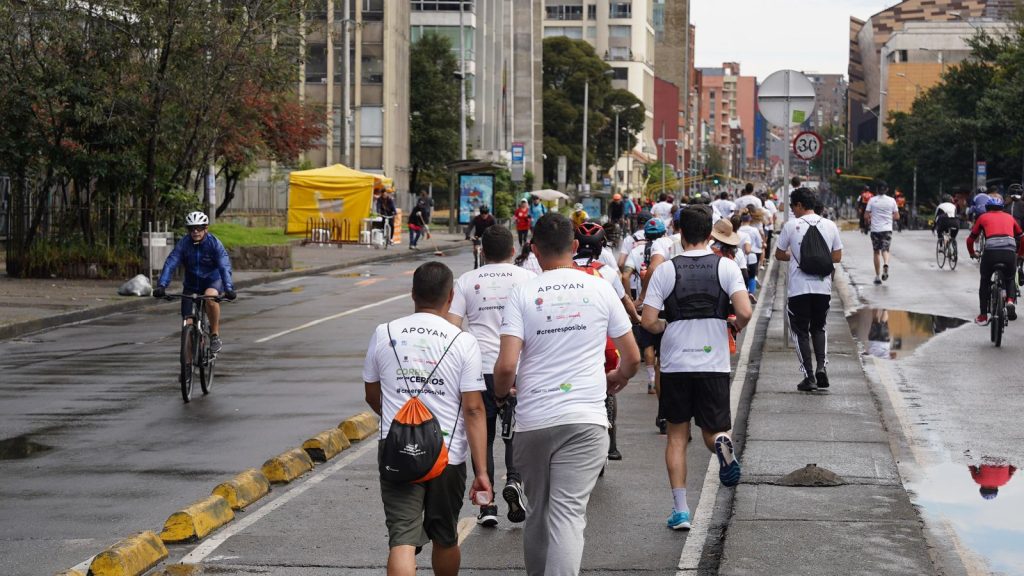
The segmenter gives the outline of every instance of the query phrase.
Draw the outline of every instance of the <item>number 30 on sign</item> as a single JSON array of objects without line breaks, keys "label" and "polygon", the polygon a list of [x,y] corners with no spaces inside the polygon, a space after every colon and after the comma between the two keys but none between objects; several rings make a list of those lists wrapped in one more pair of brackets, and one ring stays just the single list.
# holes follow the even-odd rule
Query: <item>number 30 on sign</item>
[{"label": "number 30 on sign", "polygon": [[822,145],[822,141],[820,136],[814,132],[806,131],[797,135],[792,144],[793,150],[796,156],[803,160],[808,161],[814,159],[821,153]]}]

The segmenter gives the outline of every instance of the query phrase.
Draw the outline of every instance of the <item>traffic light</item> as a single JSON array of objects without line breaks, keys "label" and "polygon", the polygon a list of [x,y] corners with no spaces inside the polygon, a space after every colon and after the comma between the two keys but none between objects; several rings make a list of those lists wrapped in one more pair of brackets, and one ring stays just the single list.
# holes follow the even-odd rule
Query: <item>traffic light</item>
[{"label": "traffic light", "polygon": [[720,184],[720,180],[719,180],[718,176],[714,176],[716,177],[713,177],[713,184],[717,186],[718,185]]},{"label": "traffic light", "polygon": [[842,168],[838,168],[838,166],[835,170],[835,174],[837,177],[841,177],[842,175]]}]

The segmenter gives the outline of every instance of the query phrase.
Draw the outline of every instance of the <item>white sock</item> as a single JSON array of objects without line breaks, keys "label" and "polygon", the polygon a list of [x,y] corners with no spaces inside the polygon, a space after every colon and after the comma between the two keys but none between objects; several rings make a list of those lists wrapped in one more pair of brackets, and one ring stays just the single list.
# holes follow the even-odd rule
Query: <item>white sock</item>
[{"label": "white sock", "polygon": [[686,500],[686,488],[674,488],[672,491],[674,503],[674,509],[679,512],[687,512],[689,511]]},{"label": "white sock", "polygon": [[649,379],[649,383],[654,384],[655,380],[655,367],[652,365],[647,365],[646,368]]}]

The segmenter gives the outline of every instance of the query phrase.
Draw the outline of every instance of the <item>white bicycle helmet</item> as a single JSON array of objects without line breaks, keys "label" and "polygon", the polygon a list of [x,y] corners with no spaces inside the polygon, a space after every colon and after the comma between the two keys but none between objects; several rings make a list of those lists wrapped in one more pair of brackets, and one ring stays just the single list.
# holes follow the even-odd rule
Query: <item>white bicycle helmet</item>
[{"label": "white bicycle helmet", "polygon": [[185,227],[204,226],[209,225],[209,217],[203,212],[196,211],[190,213],[186,216],[185,223]]}]

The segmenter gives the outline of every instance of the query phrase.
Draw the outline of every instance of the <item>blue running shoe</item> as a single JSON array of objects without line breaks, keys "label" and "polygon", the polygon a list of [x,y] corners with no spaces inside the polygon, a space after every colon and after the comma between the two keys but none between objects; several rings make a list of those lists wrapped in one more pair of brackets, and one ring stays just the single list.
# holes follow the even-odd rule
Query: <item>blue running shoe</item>
[{"label": "blue running shoe", "polygon": [[730,438],[724,434],[719,436],[715,440],[715,451],[719,461],[720,466],[719,477],[722,484],[727,487],[733,487],[738,484],[741,476],[741,469],[740,464],[736,458],[734,448]]},{"label": "blue running shoe", "polygon": [[667,527],[674,530],[688,530],[691,528],[690,517],[690,512],[681,512],[674,510],[667,520]]}]

